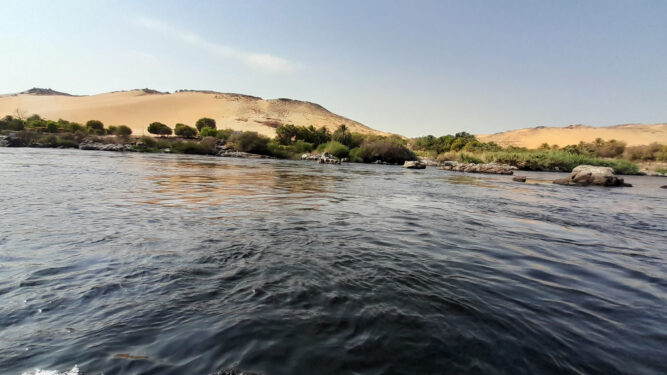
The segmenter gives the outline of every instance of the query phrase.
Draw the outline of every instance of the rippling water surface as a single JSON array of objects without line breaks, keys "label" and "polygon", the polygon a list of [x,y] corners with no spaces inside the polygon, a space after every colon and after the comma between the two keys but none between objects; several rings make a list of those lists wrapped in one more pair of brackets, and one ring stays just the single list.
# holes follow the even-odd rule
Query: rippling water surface
[{"label": "rippling water surface", "polygon": [[206,374],[233,370],[277,374],[667,374],[667,190],[659,189],[667,180],[648,177],[629,177],[635,187],[623,189],[577,188],[541,183],[558,175],[528,173],[529,184],[514,183],[508,176],[465,175],[433,169],[410,171],[399,167],[361,165],[323,166],[308,162],[240,160],[208,157],[0,148],[0,374],[32,373],[36,368],[92,374]]}]

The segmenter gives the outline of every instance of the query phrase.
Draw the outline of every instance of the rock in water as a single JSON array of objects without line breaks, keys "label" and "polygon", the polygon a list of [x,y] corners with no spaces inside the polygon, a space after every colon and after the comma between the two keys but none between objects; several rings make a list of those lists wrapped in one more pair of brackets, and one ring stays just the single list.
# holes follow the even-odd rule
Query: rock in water
[{"label": "rock in water", "polygon": [[320,164],[341,164],[341,161],[332,155],[327,152],[324,152],[320,157],[318,160],[319,165]]},{"label": "rock in water", "polygon": [[426,164],[425,164],[420,161],[405,161],[403,166],[404,168],[413,169],[424,169],[426,168]]},{"label": "rock in water", "polygon": [[526,176],[516,176],[512,178],[513,181],[525,183],[526,181]]},{"label": "rock in water", "polygon": [[660,187],[663,189],[667,189],[667,185],[664,185]]},{"label": "rock in water", "polygon": [[512,167],[508,165],[496,163],[479,164],[469,163],[463,163],[455,161],[445,161],[440,167],[440,169],[454,171],[472,173],[500,174],[505,175],[512,175],[513,171]]},{"label": "rock in water", "polygon": [[624,180],[615,176],[612,168],[586,165],[580,165],[573,169],[569,177],[555,180],[552,183],[564,185],[572,185],[585,186],[592,185],[614,187],[631,187],[631,184],[624,183]]}]

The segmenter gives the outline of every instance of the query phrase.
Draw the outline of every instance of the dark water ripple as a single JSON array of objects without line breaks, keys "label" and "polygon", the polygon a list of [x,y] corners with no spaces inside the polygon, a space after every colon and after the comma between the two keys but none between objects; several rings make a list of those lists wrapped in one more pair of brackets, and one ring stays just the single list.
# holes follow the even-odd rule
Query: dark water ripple
[{"label": "dark water ripple", "polygon": [[530,184],[516,184],[506,177],[465,175],[431,169],[415,172],[387,166],[347,165],[341,167],[282,161],[253,161],[181,156],[0,148],[0,374],[19,374],[39,368],[64,372],[76,365],[86,374],[209,374],[247,371],[276,374],[667,374],[667,191],[657,188],[665,182],[659,178],[631,177],[632,189],[570,188],[543,183],[557,175],[528,173]]}]

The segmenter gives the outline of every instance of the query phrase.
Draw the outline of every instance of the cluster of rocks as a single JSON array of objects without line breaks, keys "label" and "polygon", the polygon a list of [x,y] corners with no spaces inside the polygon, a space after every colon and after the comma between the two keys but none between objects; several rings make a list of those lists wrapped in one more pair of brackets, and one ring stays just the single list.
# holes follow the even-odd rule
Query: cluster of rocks
[{"label": "cluster of rocks", "polygon": [[0,134],[0,147],[9,147],[9,142],[7,140],[7,136],[1,136]]},{"label": "cluster of rocks", "polygon": [[124,144],[106,143],[96,142],[89,140],[83,140],[79,145],[79,150],[92,150],[105,151],[126,152],[130,152],[135,151],[134,144]]},{"label": "cluster of rocks", "polygon": [[421,161],[417,160],[418,161],[405,161],[403,167],[409,169],[424,169],[426,168],[426,164]]},{"label": "cluster of rocks", "polygon": [[231,150],[227,149],[229,150],[222,150],[217,153],[216,156],[223,157],[245,158],[248,159],[274,159],[276,158],[270,156],[250,153]]},{"label": "cluster of rocks", "polygon": [[568,178],[558,179],[553,181],[554,184],[584,186],[593,185],[613,187],[630,187],[633,185],[625,183],[623,178],[619,178],[615,176],[612,168],[586,165],[580,165],[573,169],[569,177]]},{"label": "cluster of rocks", "polygon": [[301,160],[306,160],[317,161],[318,164],[340,164],[348,159],[339,159],[327,152],[320,154],[302,154]]},{"label": "cluster of rocks", "polygon": [[327,152],[323,152],[317,162],[319,164],[341,164],[341,160],[335,157]]},{"label": "cluster of rocks", "polygon": [[517,168],[508,165],[496,163],[479,164],[469,163],[465,163],[454,161],[445,161],[440,165],[440,169],[445,170],[462,172],[473,173],[498,174],[505,175],[513,175],[513,170]]}]

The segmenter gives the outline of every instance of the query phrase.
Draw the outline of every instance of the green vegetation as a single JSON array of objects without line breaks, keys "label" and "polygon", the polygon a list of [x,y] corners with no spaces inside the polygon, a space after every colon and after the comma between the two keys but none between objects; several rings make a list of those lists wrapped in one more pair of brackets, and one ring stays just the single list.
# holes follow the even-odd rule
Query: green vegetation
[{"label": "green vegetation", "polygon": [[172,133],[172,129],[166,125],[162,123],[158,122],[152,122],[148,127],[148,132],[152,134],[161,135],[171,135]]},{"label": "green vegetation", "polygon": [[178,136],[185,138],[196,138],[198,133],[196,128],[180,123],[179,123],[175,125],[174,132],[175,135]]},{"label": "green vegetation", "polygon": [[205,118],[200,118],[196,123],[195,125],[198,131],[201,132],[203,128],[209,127],[210,128],[216,129],[216,122],[214,119],[203,117]]},{"label": "green vegetation", "polygon": [[[667,161],[667,146],[655,143],[641,146],[626,146],[625,142],[597,139],[592,142],[561,147],[544,143],[537,149],[532,150],[514,147],[503,148],[496,144],[479,142],[472,134],[464,132],[438,137],[430,136],[408,139],[394,135],[388,136],[363,134],[350,131],[344,124],[332,133],[323,127],[283,125],[276,129],[276,137],[271,139],[254,132],[242,132],[229,129],[216,129],[215,119],[202,118],[197,121],[196,128],[180,123],[175,125],[174,132],[179,138],[161,137],[132,137],[132,131],[127,125],[113,125],[106,128],[100,120],[90,120],[84,125],[64,120],[55,121],[43,119],[36,114],[26,118],[9,116],[0,118],[0,134],[12,134],[12,144],[19,146],[76,148],[85,139],[100,143],[133,143],[136,150],[146,152],[161,152],[167,149],[171,152],[214,155],[219,146],[225,144],[238,151],[268,155],[280,158],[296,159],[315,150],[329,153],[338,158],[347,158],[352,162],[401,164],[408,160],[415,160],[418,156],[474,163],[496,162],[512,165],[524,170],[569,172],[578,165],[585,164],[611,167],[618,174],[636,174],[639,170],[635,162],[641,161],[662,162]],[[154,122],[148,126],[149,133],[163,136],[172,134],[172,129],[164,123]],[[657,168],[657,173],[666,173],[665,168]]]},{"label": "green vegetation", "polygon": [[[612,167],[617,174],[638,174],[639,167],[629,160],[647,160],[651,157],[658,161],[662,155],[663,146],[657,145],[650,146],[626,147],[625,143],[614,140],[606,141],[599,139],[589,143],[582,142],[577,145],[571,145],[561,148],[556,145],[543,144],[536,150],[513,147],[503,148],[494,143],[481,143],[468,133],[458,133],[453,136],[449,135],[437,138],[432,136],[421,137],[413,139],[413,148],[422,155],[435,157],[439,160],[455,160],[470,163],[496,162],[515,166],[520,169],[539,171],[559,171],[568,172],[577,166],[583,164]],[[625,157],[629,154],[642,156],[637,158]]]},{"label": "green vegetation", "polygon": [[337,158],[348,158],[350,149],[345,145],[335,140],[322,144],[317,148],[318,152],[327,152]]},{"label": "green vegetation", "polygon": [[235,132],[228,138],[227,143],[236,150],[244,152],[269,155],[269,147],[270,138],[259,134],[256,132],[245,131],[247,132]]},{"label": "green vegetation", "polygon": [[665,175],[663,174],[667,174],[667,168],[666,168],[659,167],[655,169],[656,172]]},{"label": "green vegetation", "polygon": [[210,137],[214,137],[214,139],[217,135],[217,131],[215,128],[209,127],[205,127],[203,128],[202,128],[199,134],[200,138],[205,139],[203,138]]},{"label": "green vegetation", "polygon": [[119,125],[117,126],[111,126],[107,129],[107,133],[112,135],[116,135],[122,137],[129,137],[132,133],[132,129],[125,125]]}]

